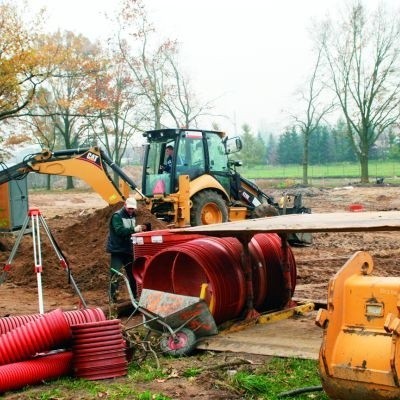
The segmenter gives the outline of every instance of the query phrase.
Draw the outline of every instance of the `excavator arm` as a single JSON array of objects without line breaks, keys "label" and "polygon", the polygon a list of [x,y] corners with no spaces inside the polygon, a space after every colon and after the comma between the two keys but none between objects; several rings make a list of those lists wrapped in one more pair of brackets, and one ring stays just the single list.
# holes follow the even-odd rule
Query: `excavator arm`
[{"label": "excavator arm", "polygon": [[[11,180],[21,179],[31,172],[53,175],[70,176],[81,179],[89,185],[109,204],[114,204],[122,201],[129,196],[129,189],[135,190],[140,195],[144,197],[130,177],[126,175],[122,169],[112,161],[112,159],[97,147],[82,149],[72,149],[56,151],[52,152],[47,150],[28,156],[22,162],[8,168],[0,169],[0,185]],[[112,180],[107,170],[107,166],[117,173],[120,179],[120,184],[118,187]]]}]

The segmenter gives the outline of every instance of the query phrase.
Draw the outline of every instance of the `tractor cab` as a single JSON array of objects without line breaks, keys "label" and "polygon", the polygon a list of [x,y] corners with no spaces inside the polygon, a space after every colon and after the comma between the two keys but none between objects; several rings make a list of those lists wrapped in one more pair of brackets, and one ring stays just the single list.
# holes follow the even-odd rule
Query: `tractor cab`
[{"label": "tractor cab", "polygon": [[301,206],[301,195],[285,195],[281,206],[259,188],[256,184],[240,175],[236,170],[240,163],[229,158],[230,154],[236,153],[242,149],[242,143],[239,137],[228,139],[224,132],[193,129],[162,129],[144,132],[143,136],[147,139],[142,178],[142,191],[146,199],[147,206],[153,215],[174,227],[197,226],[282,214],[311,212]]},{"label": "tractor cab", "polygon": [[241,143],[239,138],[227,140],[223,132],[188,129],[164,129],[145,132],[144,135],[147,140],[145,155],[142,188],[144,195],[150,198],[161,194],[166,195],[175,193],[179,190],[178,181],[180,175],[188,175],[191,181],[206,174],[212,175],[225,189],[229,194],[229,176],[228,154],[241,150]]}]

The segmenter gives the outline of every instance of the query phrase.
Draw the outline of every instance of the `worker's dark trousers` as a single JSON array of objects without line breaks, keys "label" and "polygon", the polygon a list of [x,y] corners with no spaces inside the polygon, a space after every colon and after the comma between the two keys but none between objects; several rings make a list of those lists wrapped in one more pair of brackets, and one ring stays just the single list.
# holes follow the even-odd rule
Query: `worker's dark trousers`
[{"label": "worker's dark trousers", "polygon": [[[111,253],[110,268],[114,269],[120,272],[123,266],[125,269],[126,275],[128,279],[133,296],[136,298],[136,282],[134,278],[132,273],[132,269],[133,259],[132,254],[120,253]],[[110,301],[115,302],[116,300],[117,293],[119,286],[119,282],[123,279],[115,273],[110,270],[110,282],[109,295]]]}]

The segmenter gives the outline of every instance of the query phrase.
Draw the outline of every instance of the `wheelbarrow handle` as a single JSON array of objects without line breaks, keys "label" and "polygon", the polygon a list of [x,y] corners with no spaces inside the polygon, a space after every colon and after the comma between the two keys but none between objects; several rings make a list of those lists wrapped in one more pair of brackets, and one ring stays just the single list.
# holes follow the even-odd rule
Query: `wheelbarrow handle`
[{"label": "wheelbarrow handle", "polygon": [[135,312],[139,307],[139,304],[134,297],[133,293],[131,289],[130,284],[128,279],[124,274],[117,270],[113,268],[111,268],[111,271],[124,279],[125,283],[126,284],[130,299],[132,303],[135,308]]},{"label": "wheelbarrow handle", "polygon": [[111,267],[111,271],[124,279],[125,282],[127,287],[130,299],[135,309],[134,312],[138,310],[144,315],[147,317],[151,318],[151,320],[157,320],[159,324],[163,326],[173,335],[175,335],[175,333],[173,329],[156,314],[145,308],[141,307],[134,297],[131,289],[130,286],[128,278],[122,273],[118,271]]}]

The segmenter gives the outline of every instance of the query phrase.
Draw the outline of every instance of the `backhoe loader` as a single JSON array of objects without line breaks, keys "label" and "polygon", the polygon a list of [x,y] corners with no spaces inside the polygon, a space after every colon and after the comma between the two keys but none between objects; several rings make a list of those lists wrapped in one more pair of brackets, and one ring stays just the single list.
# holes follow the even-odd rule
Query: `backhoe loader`
[{"label": "backhoe loader", "polygon": [[[242,143],[239,137],[228,139],[224,132],[190,129],[163,129],[148,131],[143,134],[146,139],[141,191],[132,179],[99,147],[53,151],[46,150],[26,157],[24,161],[9,168],[0,169],[0,184],[23,177],[30,172],[77,177],[85,181],[109,204],[115,204],[128,197],[130,190],[135,191],[135,197],[159,219],[165,221],[171,227],[183,227],[217,223],[276,215],[298,213],[311,213],[310,209],[302,206],[301,194],[285,194],[277,203],[252,182],[239,174],[236,169],[240,162],[230,159],[229,155],[241,151]],[[163,167],[166,161],[165,156],[167,146],[173,146],[174,152],[168,173]],[[310,243],[310,235],[299,234],[292,237],[291,242],[302,244]],[[119,186],[114,183],[109,174],[112,169],[119,177]]]}]

